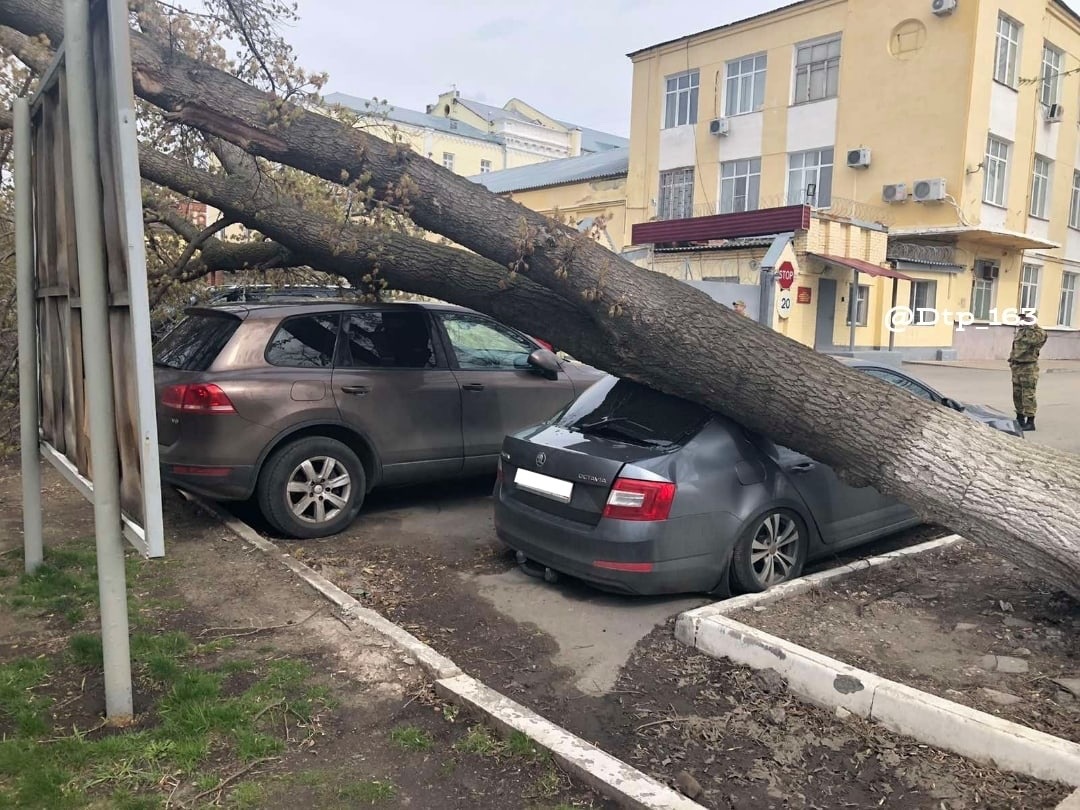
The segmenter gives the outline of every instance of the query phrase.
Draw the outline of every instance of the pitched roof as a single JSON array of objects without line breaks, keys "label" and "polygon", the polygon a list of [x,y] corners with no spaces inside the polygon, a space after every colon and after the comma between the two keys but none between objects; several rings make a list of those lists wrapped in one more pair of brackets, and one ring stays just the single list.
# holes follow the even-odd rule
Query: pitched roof
[{"label": "pitched roof", "polygon": [[629,147],[620,147],[582,156],[542,162],[525,166],[474,175],[468,178],[495,193],[501,193],[526,190],[606,178],[624,177],[628,173]]},{"label": "pitched roof", "polygon": [[371,115],[384,115],[387,121],[427,128],[466,137],[497,142],[502,142],[501,136],[477,128],[457,120],[390,105],[385,103],[341,93],[332,93],[325,97],[326,104],[343,106],[360,113]]},{"label": "pitched roof", "polygon": [[[454,119],[390,105],[370,99],[332,92],[325,97],[326,104],[345,106],[357,112],[374,115],[383,114],[389,121],[487,140],[501,143],[503,138],[499,133],[491,133]],[[569,129],[580,129],[582,134],[582,150],[586,152],[599,152],[611,149],[629,146],[629,139],[609,133],[562,121],[557,122]],[[506,120],[511,120],[534,124],[540,123],[514,110],[510,110],[459,97],[458,101],[476,114],[491,122]]]}]

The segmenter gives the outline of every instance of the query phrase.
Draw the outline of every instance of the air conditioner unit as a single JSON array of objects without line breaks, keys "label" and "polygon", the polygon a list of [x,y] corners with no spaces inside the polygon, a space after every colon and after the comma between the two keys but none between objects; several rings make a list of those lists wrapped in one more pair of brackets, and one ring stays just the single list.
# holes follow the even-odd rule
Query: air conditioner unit
[{"label": "air conditioner unit", "polygon": [[932,12],[937,16],[948,16],[955,12],[958,4],[957,0],[932,0],[931,7]]},{"label": "air conditioner unit", "polygon": [[860,148],[849,150],[847,154],[847,166],[850,168],[866,168],[870,166],[871,162],[871,150],[867,148]]},{"label": "air conditioner unit", "polygon": [[914,182],[912,198],[917,202],[921,202],[940,201],[946,199],[946,182],[944,178],[933,178]]},{"label": "air conditioner unit", "polygon": [[980,279],[987,280],[994,280],[999,277],[1000,267],[997,265],[984,262],[978,265],[977,270],[977,274]]},{"label": "air conditioner unit", "polygon": [[710,134],[716,136],[725,136],[729,134],[730,128],[730,123],[729,119],[723,118],[718,118],[710,121],[709,128]]},{"label": "air conditioner unit", "polygon": [[885,202],[889,203],[902,202],[907,200],[909,195],[907,185],[902,183],[883,186],[882,197]]},{"label": "air conditioner unit", "polygon": [[1064,114],[1064,107],[1060,104],[1050,104],[1046,109],[1045,119],[1047,123],[1056,123],[1062,121]]}]

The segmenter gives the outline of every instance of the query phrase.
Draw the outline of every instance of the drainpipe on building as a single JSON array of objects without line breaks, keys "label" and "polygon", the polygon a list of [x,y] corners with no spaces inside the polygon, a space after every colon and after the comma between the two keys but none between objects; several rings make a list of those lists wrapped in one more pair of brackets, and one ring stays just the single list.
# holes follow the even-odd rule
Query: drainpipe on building
[{"label": "drainpipe on building", "polygon": [[857,314],[857,307],[859,283],[859,270],[852,268],[852,288],[849,294],[850,322],[850,344],[849,348],[852,355],[854,355],[856,342]]},{"label": "drainpipe on building", "polygon": [[[895,311],[897,303],[898,289],[898,280],[895,278],[892,279],[891,311]],[[894,349],[895,335],[895,330],[889,327],[889,350],[891,353]]]},{"label": "drainpipe on building", "polygon": [[760,288],[758,322],[770,328],[773,328],[773,311],[775,303],[775,294],[777,274],[772,269],[762,267],[759,280]]}]

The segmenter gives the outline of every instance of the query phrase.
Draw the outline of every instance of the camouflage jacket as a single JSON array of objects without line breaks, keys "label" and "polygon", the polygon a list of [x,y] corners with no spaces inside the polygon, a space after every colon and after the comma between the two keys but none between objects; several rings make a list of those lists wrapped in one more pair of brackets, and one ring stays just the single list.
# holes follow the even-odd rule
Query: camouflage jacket
[{"label": "camouflage jacket", "polygon": [[1047,333],[1039,325],[1035,325],[1018,327],[1015,334],[1009,359],[1009,363],[1033,363],[1038,361],[1040,350],[1047,340]]}]

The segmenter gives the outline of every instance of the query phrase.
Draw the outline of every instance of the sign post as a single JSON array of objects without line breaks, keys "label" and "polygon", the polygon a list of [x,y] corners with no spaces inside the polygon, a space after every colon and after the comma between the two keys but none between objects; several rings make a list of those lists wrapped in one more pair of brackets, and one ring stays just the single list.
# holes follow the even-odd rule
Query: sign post
[{"label": "sign post", "polygon": [[[133,710],[125,565],[125,538],[148,558],[165,555],[148,300],[127,3],[123,0],[64,0],[64,36],[31,101],[16,102],[16,203],[23,470],[39,467],[38,451],[94,505],[104,667],[106,721],[113,726],[131,722]],[[40,563],[40,478],[26,473],[23,497],[27,567]]]}]

